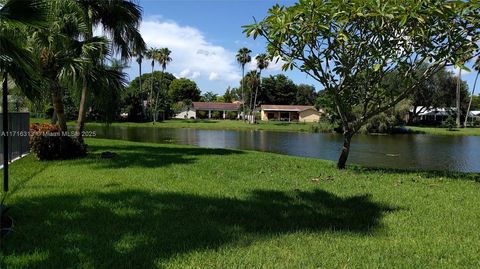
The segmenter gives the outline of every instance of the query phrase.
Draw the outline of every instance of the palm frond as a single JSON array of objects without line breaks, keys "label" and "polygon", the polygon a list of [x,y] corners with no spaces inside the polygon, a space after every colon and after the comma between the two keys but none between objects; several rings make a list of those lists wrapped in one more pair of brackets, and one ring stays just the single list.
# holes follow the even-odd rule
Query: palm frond
[{"label": "palm frond", "polygon": [[0,8],[0,22],[7,23],[12,25],[21,26],[25,26],[42,27],[46,26],[49,16],[48,2],[45,0],[8,0],[3,7]]}]

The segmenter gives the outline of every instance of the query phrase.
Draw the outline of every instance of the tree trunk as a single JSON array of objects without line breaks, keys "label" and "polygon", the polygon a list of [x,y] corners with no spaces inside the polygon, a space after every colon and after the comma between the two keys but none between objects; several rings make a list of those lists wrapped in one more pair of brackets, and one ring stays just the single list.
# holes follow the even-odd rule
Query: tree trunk
[{"label": "tree trunk", "polygon": [[472,91],[470,98],[469,103],[466,114],[464,124],[465,128],[467,126],[468,118],[470,111],[473,98],[476,86],[477,81],[480,74],[480,71],[478,71],[475,79]]},{"label": "tree trunk", "polygon": [[154,69],[154,63],[153,60],[151,65],[152,69],[151,74],[150,80],[151,78],[151,89],[150,94],[147,101],[147,105],[150,111],[152,110],[151,107],[151,100],[153,99],[153,95],[154,79],[154,73],[153,75]]},{"label": "tree trunk", "polygon": [[58,85],[54,85],[53,87],[52,94],[52,99],[54,110],[55,115],[61,130],[62,131],[67,131],[67,126],[64,111],[64,106],[60,89]]},{"label": "tree trunk", "polygon": [[456,124],[457,128],[461,128],[461,114],[460,107],[461,89],[461,74],[462,70],[460,68],[457,80],[456,97]]},{"label": "tree trunk", "polygon": [[162,74],[161,75],[159,84],[160,87],[155,99],[155,103],[154,112],[155,113],[154,120],[154,125],[155,123],[156,122],[158,113],[157,112],[158,106],[158,102],[159,96],[162,86],[163,79],[163,75],[165,71],[164,67],[162,70]]},{"label": "tree trunk", "polygon": [[83,81],[79,111],[78,118],[77,120],[76,133],[78,141],[83,142],[83,136],[84,124],[86,112],[87,93],[88,87],[87,83],[87,79],[84,75]]},{"label": "tree trunk", "polygon": [[350,149],[351,139],[353,135],[353,133],[349,131],[345,131],[347,132],[344,132],[344,141],[340,157],[337,163],[337,168],[340,169],[345,169]]},{"label": "tree trunk", "polygon": [[244,122],[245,120],[245,99],[244,86],[245,82],[244,80],[245,76],[244,71],[244,65],[242,65],[242,81],[241,85],[242,97],[242,109],[243,117],[242,115]]},{"label": "tree trunk", "polygon": [[253,107],[252,116],[253,117],[252,120],[252,124],[255,124],[256,122],[255,115],[254,115],[256,104],[258,94],[258,90],[261,86],[262,79],[261,76],[261,70],[259,73],[259,83],[257,85],[255,92]]}]

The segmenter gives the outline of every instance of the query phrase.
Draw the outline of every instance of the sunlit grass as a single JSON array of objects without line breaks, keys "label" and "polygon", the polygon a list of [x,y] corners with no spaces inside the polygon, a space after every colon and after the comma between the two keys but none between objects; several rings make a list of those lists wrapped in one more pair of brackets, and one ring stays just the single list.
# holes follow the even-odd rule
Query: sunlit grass
[{"label": "sunlit grass", "polygon": [[[4,241],[0,268],[340,268],[377,267],[396,268],[454,268],[459,267],[480,268],[480,236],[480,186],[478,174],[459,174],[365,169],[353,167],[345,171],[337,171],[333,162],[267,153],[94,139],[89,139],[90,154],[86,159],[66,161],[39,162],[31,155],[11,165],[12,191],[6,201],[15,220],[15,232]],[[109,150],[119,155],[113,159],[101,159],[98,153]]]},{"label": "sunlit grass", "polygon": [[[221,130],[264,130],[287,131],[298,131],[303,132],[322,131],[318,123],[291,122],[269,121],[260,121],[255,124],[250,124],[241,120],[185,120],[173,119],[171,120],[167,120],[155,123],[151,122],[138,123],[132,122],[116,122],[111,124],[114,126],[147,127],[158,128],[191,128],[198,129]],[[32,118],[30,122],[50,122],[48,119]],[[105,123],[97,122],[88,122],[86,127],[102,125]],[[69,122],[68,126],[74,126],[76,122]]]},{"label": "sunlit grass", "polygon": [[456,128],[452,130],[448,130],[447,128],[435,127],[426,127],[408,126],[407,128],[413,131],[421,134],[436,135],[441,135],[462,136],[480,136],[480,128]]}]

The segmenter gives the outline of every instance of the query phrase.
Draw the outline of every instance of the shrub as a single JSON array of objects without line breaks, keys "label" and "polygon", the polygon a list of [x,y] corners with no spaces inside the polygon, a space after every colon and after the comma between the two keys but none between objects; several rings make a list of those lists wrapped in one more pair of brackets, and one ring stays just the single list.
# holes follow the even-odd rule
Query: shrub
[{"label": "shrub", "polygon": [[60,128],[56,125],[48,124],[30,124],[30,146],[31,150],[39,160],[57,160],[78,158],[86,155],[86,145],[71,137],[60,132]]},{"label": "shrub", "polygon": [[226,114],[226,118],[232,120],[233,120],[237,119],[237,114],[238,116],[237,112],[233,111],[227,111]]},{"label": "shrub", "polygon": [[450,115],[451,116],[448,116],[446,120],[442,122],[442,126],[446,128],[447,128],[447,130],[451,131],[455,130],[456,122],[454,118]]}]

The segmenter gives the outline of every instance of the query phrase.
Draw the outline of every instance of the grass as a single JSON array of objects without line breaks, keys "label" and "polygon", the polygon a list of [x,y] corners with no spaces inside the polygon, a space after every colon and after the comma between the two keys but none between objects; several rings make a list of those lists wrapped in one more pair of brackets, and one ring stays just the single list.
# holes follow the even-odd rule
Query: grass
[{"label": "grass", "polygon": [[[30,156],[11,164],[12,187],[7,200],[15,221],[15,232],[5,239],[0,260],[0,268],[330,268],[452,268],[461,267],[480,268],[480,236],[480,186],[478,174],[457,174],[366,169],[353,167],[345,171],[338,171],[332,162],[267,153],[93,139],[87,140],[91,152],[87,158],[78,160],[41,162]],[[107,150],[119,154],[115,159],[100,159],[99,154]]]},{"label": "grass", "polygon": [[[319,125],[319,123],[306,123],[290,122],[260,121],[256,124],[249,124],[240,120],[189,120],[173,119],[171,120],[167,120],[153,124],[152,122],[139,123],[131,122],[116,122],[111,124],[115,126],[144,127],[161,128],[192,128],[197,129],[220,130],[263,130],[284,131],[307,132],[315,132],[322,131],[323,128],[329,128],[330,132],[332,129],[327,126]],[[47,119],[31,118],[31,122],[50,122]],[[105,123],[88,122],[86,127],[102,125]],[[69,122],[69,125],[75,125],[75,122]]]},{"label": "grass", "polygon": [[407,126],[407,128],[416,133],[432,135],[440,135],[461,136],[480,136],[480,128],[464,128],[449,130],[447,128],[433,127],[425,127],[411,126]]}]

